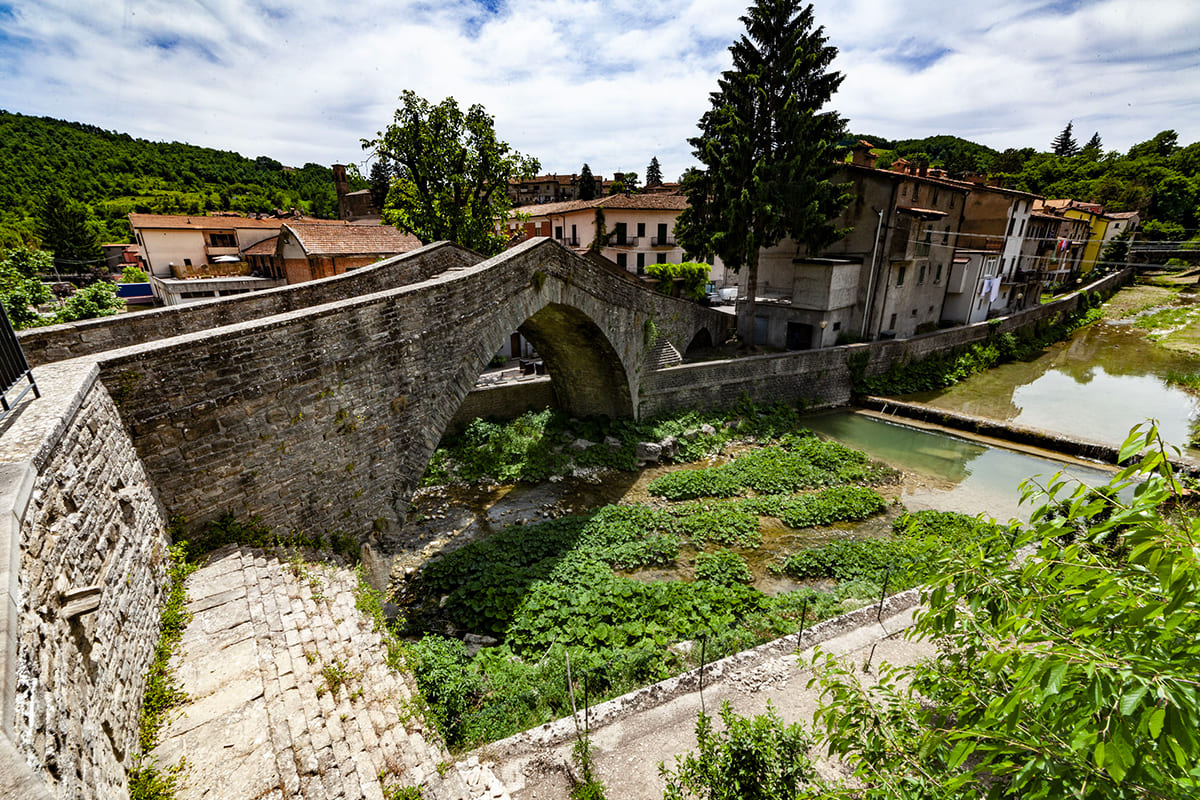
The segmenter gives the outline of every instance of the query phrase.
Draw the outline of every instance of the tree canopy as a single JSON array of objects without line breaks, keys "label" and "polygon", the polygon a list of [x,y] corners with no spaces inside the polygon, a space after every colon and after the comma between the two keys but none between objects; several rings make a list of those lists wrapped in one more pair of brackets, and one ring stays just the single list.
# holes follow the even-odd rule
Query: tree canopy
[{"label": "tree canopy", "polygon": [[663,184],[663,178],[660,164],[656,156],[653,156],[646,170],[646,175],[645,186],[650,187]]},{"label": "tree canopy", "polygon": [[585,162],[581,169],[578,180],[579,182],[578,199],[583,200],[591,200],[595,199],[597,194],[595,184],[595,179],[589,165]]},{"label": "tree canopy", "polygon": [[747,342],[752,334],[759,251],[789,237],[812,252],[818,252],[841,236],[833,222],[849,200],[844,187],[832,181],[839,140],[844,132],[844,121],[835,111],[825,109],[844,77],[829,67],[838,51],[828,44],[822,27],[814,27],[813,8],[791,0],[757,0],[740,19],[747,30],[730,48],[734,67],[724,72],[699,123],[700,134],[689,141],[702,168],[685,174],[682,188],[690,202],[677,221],[676,236],[688,254],[702,258],[717,254],[730,269],[747,271],[748,299],[739,306],[738,330]]},{"label": "tree canopy", "polygon": [[1073,135],[1073,121],[1069,121],[1064,129],[1053,141],[1051,147],[1052,151],[1056,156],[1065,157],[1077,155],[1079,151],[1079,147]]},{"label": "tree canopy", "polygon": [[452,96],[434,105],[412,91],[405,90],[391,124],[373,139],[362,139],[362,147],[394,166],[382,218],[389,224],[415,236],[424,243],[446,239],[489,256],[501,252],[508,239],[496,226],[506,218],[511,205],[507,192],[508,181],[532,178],[540,167],[538,160],[521,154],[496,137],[493,118],[477,103],[464,113]]}]

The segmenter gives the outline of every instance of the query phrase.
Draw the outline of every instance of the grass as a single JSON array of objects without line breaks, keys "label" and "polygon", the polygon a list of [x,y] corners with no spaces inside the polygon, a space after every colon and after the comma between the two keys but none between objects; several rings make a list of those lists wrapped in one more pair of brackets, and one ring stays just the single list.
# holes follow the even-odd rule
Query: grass
[{"label": "grass", "polygon": [[173,711],[187,699],[171,666],[171,658],[178,652],[183,633],[192,617],[186,609],[187,599],[185,580],[198,566],[188,560],[186,542],[169,548],[165,597],[160,619],[160,633],[148,674],[138,722],[139,755],[127,773],[131,800],[169,800],[174,797],[178,781],[186,765],[184,761],[160,771],[148,755],[158,743],[161,732]]}]

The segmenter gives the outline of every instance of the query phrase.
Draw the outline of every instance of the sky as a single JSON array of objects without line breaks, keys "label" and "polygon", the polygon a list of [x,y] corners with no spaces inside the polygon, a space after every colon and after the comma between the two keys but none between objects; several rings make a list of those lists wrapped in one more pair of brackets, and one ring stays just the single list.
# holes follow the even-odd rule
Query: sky
[{"label": "sky", "polygon": [[[585,161],[597,175],[632,169],[642,175],[652,156],[658,158],[669,181],[695,163],[688,142],[722,71],[730,66],[728,47],[740,34],[748,0],[354,0],[0,0],[0,110],[83,122],[157,141],[176,141],[271,157],[290,165],[352,163],[365,170],[370,155],[360,145],[390,123],[400,92],[409,88],[434,102],[453,95],[463,107],[480,102],[494,118],[498,136],[523,153],[539,158],[544,172],[575,173]],[[898,139],[951,133],[998,149],[1028,147],[1044,150],[1070,120],[1080,145],[1098,131],[1106,150],[1124,150],[1171,127],[1182,145],[1200,140],[1200,3],[1195,0],[903,0],[816,0],[813,15],[839,53],[832,66],[845,77],[832,103],[853,132]]]}]

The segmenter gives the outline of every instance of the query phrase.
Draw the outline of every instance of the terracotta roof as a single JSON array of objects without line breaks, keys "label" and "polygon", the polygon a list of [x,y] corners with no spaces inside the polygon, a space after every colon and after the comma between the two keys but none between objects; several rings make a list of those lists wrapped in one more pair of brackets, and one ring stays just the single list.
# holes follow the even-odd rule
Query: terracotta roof
[{"label": "terracotta roof", "polygon": [[285,226],[295,237],[308,255],[393,255],[408,252],[423,246],[416,237],[386,225],[354,225],[343,222],[335,225],[307,222],[286,222]]},{"label": "terracotta roof", "polygon": [[243,255],[248,256],[266,255],[270,256],[275,254],[279,237],[276,235],[263,240],[250,246],[243,251]]},{"label": "terracotta roof", "polygon": [[[130,213],[128,216],[131,227],[141,229],[223,230],[232,229],[279,229],[283,224],[298,220],[281,218],[266,218],[260,219],[230,215],[167,215]],[[319,220],[312,218],[300,218],[304,223],[337,224],[339,220]]]},{"label": "terracotta roof", "polygon": [[687,199],[683,194],[661,193],[648,194],[618,194],[588,201],[579,200],[519,207],[512,211],[534,217],[550,216],[595,208],[633,210],[681,211],[688,207]]}]

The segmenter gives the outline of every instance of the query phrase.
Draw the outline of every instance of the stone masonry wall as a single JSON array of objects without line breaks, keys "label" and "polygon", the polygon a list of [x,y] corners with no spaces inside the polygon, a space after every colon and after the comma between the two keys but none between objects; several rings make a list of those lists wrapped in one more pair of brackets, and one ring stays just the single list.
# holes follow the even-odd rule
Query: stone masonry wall
[{"label": "stone masonry wall", "polygon": [[544,377],[477,388],[469,392],[447,427],[447,433],[458,433],[475,419],[513,419],[528,411],[539,411],[548,407],[554,407],[556,403],[551,379]]},{"label": "stone masonry wall", "polygon": [[[16,747],[57,798],[127,798],[126,768],[137,755],[137,718],[158,632],[168,541],[165,515],[114,405],[93,367],[38,371],[43,398],[21,412],[52,415],[56,402],[61,413],[44,448],[33,458],[33,484],[20,526],[19,600],[11,736]],[[73,402],[63,409],[64,396]]]},{"label": "stone masonry wall", "polygon": [[348,273],[292,286],[286,286],[243,295],[24,331],[18,334],[22,348],[31,366],[63,360],[282,313],[380,291],[420,281],[448,270],[470,266],[482,260],[481,256],[452,244],[441,242]]},{"label": "stone masonry wall", "polygon": [[[813,408],[843,405],[851,399],[851,373],[847,362],[865,355],[867,375],[884,373],[895,363],[920,359],[931,354],[959,348],[985,340],[994,334],[1015,331],[1038,325],[1075,310],[1080,303],[1080,293],[1074,293],[1051,303],[1033,308],[996,320],[958,327],[910,338],[830,348],[676,366],[652,373],[644,385],[641,398],[641,414],[646,415],[687,407],[720,408],[734,405],[745,393],[757,402],[780,402]],[[1083,290],[1109,295],[1130,278],[1128,272],[1106,276]]]},{"label": "stone masonry wall", "polygon": [[716,312],[621,281],[551,241],[534,239],[486,262],[396,289],[104,354],[101,369],[141,456],[170,511],[184,515],[193,527],[229,511],[241,517],[254,515],[276,530],[323,533],[341,530],[360,539],[385,540],[396,531],[433,450],[483,368],[514,330],[529,331],[546,361],[560,405],[575,411],[571,402],[624,404],[624,414],[635,414],[652,333],[684,348],[699,328],[725,323]]}]

